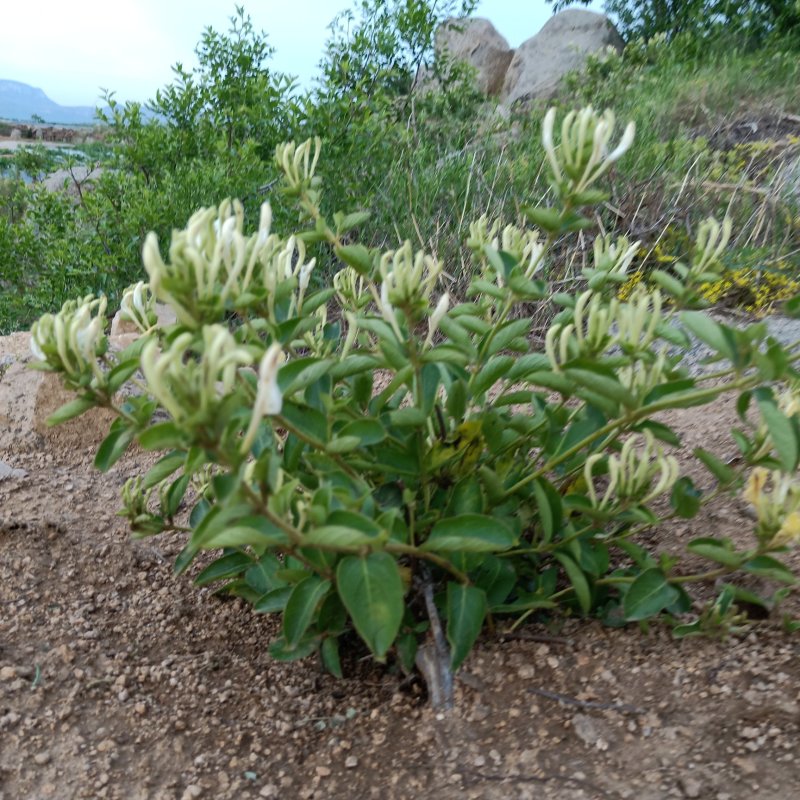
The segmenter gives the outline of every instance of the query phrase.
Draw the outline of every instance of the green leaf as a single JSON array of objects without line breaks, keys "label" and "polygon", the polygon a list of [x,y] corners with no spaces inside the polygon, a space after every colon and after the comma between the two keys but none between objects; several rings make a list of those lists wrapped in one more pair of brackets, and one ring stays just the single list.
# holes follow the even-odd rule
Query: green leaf
[{"label": "green leaf", "polygon": [[338,437],[357,437],[361,446],[368,446],[378,444],[386,438],[386,432],[382,425],[376,420],[372,419],[364,419],[351,422],[345,425],[337,434]]},{"label": "green leaf", "polygon": [[624,608],[626,620],[631,621],[643,620],[654,616],[679,599],[679,591],[670,584],[661,570],[652,568],[640,574],[631,585],[624,597]]},{"label": "green leaf", "polygon": [[562,373],[557,373],[550,371],[539,371],[528,374],[526,379],[529,384],[546,388],[568,396],[573,394],[575,390],[575,384]]},{"label": "green leaf", "polygon": [[366,533],[357,529],[340,525],[324,525],[313,529],[306,533],[303,542],[305,546],[322,546],[343,549],[355,548],[375,543],[377,535]]},{"label": "green leaf", "polygon": [[672,630],[673,637],[677,639],[687,638],[704,635],[705,631],[700,620],[696,620],[696,621],[675,626]]},{"label": "green leaf", "polygon": [[564,371],[568,378],[594,392],[601,397],[610,398],[630,408],[637,403],[629,391],[621,384],[617,378],[598,369],[588,368],[569,368]]},{"label": "green leaf", "polygon": [[505,602],[515,585],[517,576],[515,568],[509,559],[489,555],[481,557],[481,563],[473,577],[475,585],[484,591],[491,611]]},{"label": "green leaf", "polygon": [[386,552],[376,552],[364,557],[348,556],[342,559],[337,568],[337,590],[354,623],[356,630],[378,660],[382,661],[397,636],[404,613],[403,584],[395,559]]},{"label": "green leaf", "polygon": [[197,535],[196,544],[203,549],[210,549],[245,546],[264,547],[284,546],[288,544],[288,538],[285,532],[264,517],[252,514],[232,521],[226,517],[223,521],[216,520],[216,524],[210,525],[204,529],[202,537]]},{"label": "green leaf", "polygon": [[591,610],[591,590],[585,574],[574,560],[569,556],[562,552],[555,552],[553,555],[563,567],[572,585],[581,610],[586,614]]},{"label": "green leaf", "polygon": [[328,453],[335,454],[341,454],[353,451],[361,446],[361,439],[357,436],[353,435],[349,436],[339,436],[326,443],[325,449]]},{"label": "green leaf", "polygon": [[190,476],[184,473],[171,483],[166,492],[162,497],[161,508],[161,514],[166,518],[170,519],[176,515],[178,511],[189,484]]},{"label": "green leaf", "polygon": [[319,647],[319,637],[314,635],[308,635],[295,645],[291,646],[282,636],[272,642],[269,647],[269,653],[271,657],[277,661],[290,661],[302,659],[312,654]]},{"label": "green leaf", "polygon": [[721,325],[702,312],[696,311],[687,311],[680,314],[681,322],[700,340],[706,344],[717,353],[732,361],[735,357],[735,349],[729,332]]},{"label": "green leaf", "polygon": [[329,373],[332,363],[332,359],[303,358],[291,361],[280,369],[278,375],[278,383],[283,396],[289,396],[309,386]]},{"label": "green leaf", "polygon": [[142,482],[142,488],[146,489],[150,488],[166,478],[173,473],[185,463],[185,453],[180,451],[173,451],[160,459],[145,475]]},{"label": "green leaf", "polygon": [[139,357],[119,362],[114,368],[110,370],[106,377],[108,390],[112,393],[116,393],[119,389],[139,368]]},{"label": "green leaf", "polygon": [[493,355],[509,346],[510,343],[517,338],[528,334],[531,327],[531,319],[528,317],[523,317],[518,319],[509,321],[503,325],[494,333],[490,332],[487,336],[489,343],[487,354]]},{"label": "green leaf", "polygon": [[414,670],[418,645],[416,636],[410,632],[401,634],[397,639],[396,644],[396,650],[401,666],[405,673],[410,673]]},{"label": "green leaf", "polygon": [[638,432],[645,430],[650,430],[656,438],[676,447],[681,447],[681,439],[671,428],[664,424],[651,420],[645,420],[632,428]]},{"label": "green leaf", "polygon": [[[303,301],[302,308],[302,312],[306,320],[316,324],[316,320],[310,316],[316,309],[325,304],[336,294],[336,290],[332,288],[314,292],[306,296]],[[308,329],[313,331],[313,326]]]},{"label": "green leaf", "polygon": [[428,417],[422,410],[414,407],[409,407],[390,412],[389,417],[390,425],[398,427],[419,427],[426,424]]},{"label": "green leaf", "polygon": [[467,401],[467,389],[465,381],[457,378],[450,386],[447,392],[446,408],[451,417],[457,421],[462,420],[466,411]]},{"label": "green leaf", "polygon": [[377,368],[379,361],[374,356],[361,354],[352,354],[330,367],[329,374],[333,380],[339,380],[353,375],[357,375],[367,371],[371,371]]},{"label": "green leaf", "polygon": [[460,480],[453,488],[447,507],[448,515],[453,516],[470,513],[481,513],[483,509],[483,499],[480,482],[476,474],[472,474]]},{"label": "green leaf", "polygon": [[754,393],[759,409],[768,429],[774,446],[784,471],[793,473],[797,468],[800,457],[800,442],[798,442],[798,428],[795,420],[787,417],[778,407],[774,400],[772,390],[767,387],[759,387]]},{"label": "green leaf", "polygon": [[361,225],[370,219],[372,213],[368,211],[357,211],[345,215],[338,224],[338,231],[341,233],[347,232]]},{"label": "green leaf", "polygon": [[782,312],[787,316],[797,319],[800,318],[800,293],[786,302],[783,306]]},{"label": "green leaf", "polygon": [[153,425],[138,435],[138,441],[143,450],[167,450],[181,447],[183,443],[183,434],[174,422],[168,421],[164,421]]},{"label": "green leaf", "polygon": [[791,585],[797,584],[798,580],[790,570],[782,563],[773,557],[762,555],[754,558],[744,563],[741,568],[745,571],[772,580]]},{"label": "green leaf", "polygon": [[59,425],[81,415],[90,409],[95,407],[95,403],[91,400],[79,397],[66,404],[63,405],[46,419],[46,425],[51,427]]},{"label": "green leaf", "polygon": [[456,672],[472,648],[481,630],[487,610],[487,599],[482,589],[453,582],[447,584],[447,637],[451,650],[451,669]]},{"label": "green leaf", "polygon": [[372,256],[367,248],[360,244],[354,244],[352,245],[344,245],[335,247],[335,252],[338,258],[339,258],[358,272],[361,276],[367,276],[372,272],[373,266],[373,260]]},{"label": "green leaf", "polygon": [[274,613],[283,612],[290,597],[295,587],[289,586],[283,586],[269,591],[261,596],[254,605],[254,611],[258,613]]},{"label": "green leaf", "polygon": [[326,416],[316,409],[305,406],[300,406],[290,402],[285,402],[282,409],[281,414],[292,426],[303,434],[321,445],[328,440],[328,421]]},{"label": "green leaf", "polygon": [[321,632],[326,633],[332,636],[338,636],[346,630],[348,621],[347,612],[340,599],[337,593],[331,592],[325,599],[320,607],[317,618],[317,627]]},{"label": "green leaf", "polygon": [[671,503],[672,507],[680,517],[688,519],[694,517],[699,511],[701,504],[702,492],[696,489],[691,478],[684,476],[677,480],[674,485],[671,495]]},{"label": "green leaf", "polygon": [[561,212],[551,208],[526,206],[521,209],[523,213],[529,221],[547,233],[560,233],[562,226],[562,217]]},{"label": "green leaf", "polygon": [[112,425],[111,431],[101,444],[96,454],[94,462],[95,468],[105,473],[125,452],[135,437],[135,430],[122,420],[118,419]]},{"label": "green leaf", "polygon": [[455,367],[464,368],[469,362],[469,355],[456,345],[444,343],[436,346],[424,352],[421,359],[426,363],[439,363]]},{"label": "green leaf", "polygon": [[457,319],[453,319],[446,315],[439,321],[439,330],[450,340],[464,349],[472,353],[475,352],[469,331],[460,324]]},{"label": "green leaf", "polygon": [[704,449],[698,447],[693,451],[695,455],[706,467],[719,482],[721,486],[726,487],[734,483],[737,479],[737,473],[715,455]]},{"label": "green leaf", "polygon": [[290,648],[297,646],[313,620],[316,611],[320,603],[330,589],[331,582],[323,579],[317,575],[310,575],[294,587],[287,601],[283,617],[283,631],[285,640]]},{"label": "green leaf", "polygon": [[496,355],[489,359],[480,371],[475,374],[470,382],[470,389],[474,395],[478,395],[489,389],[500,379],[504,377],[514,363],[514,357],[509,355]]},{"label": "green leaf", "polygon": [[339,652],[339,641],[338,637],[326,637],[323,641],[321,647],[321,657],[325,669],[335,677],[341,680],[343,677]]},{"label": "green leaf", "polygon": [[217,581],[239,576],[252,566],[254,560],[244,552],[233,552],[218,558],[201,571],[194,581],[197,586],[204,586]]},{"label": "green leaf", "polygon": [[539,353],[530,353],[515,359],[513,365],[507,373],[506,378],[512,382],[526,378],[530,373],[545,371],[550,368],[549,360],[546,355]]},{"label": "green leaf", "polygon": [[651,278],[664,290],[673,297],[678,298],[682,297],[685,292],[685,286],[681,281],[663,270],[654,270],[651,274]]},{"label": "green leaf", "polygon": [[693,553],[728,567],[737,568],[742,564],[743,556],[735,551],[730,541],[726,539],[724,540],[708,537],[701,537],[693,540],[687,545],[687,549]]},{"label": "green leaf", "polygon": [[[657,402],[671,395],[680,395],[688,392],[695,387],[696,381],[691,378],[687,378],[660,384],[652,389],[644,399],[644,405],[649,405]],[[703,403],[708,402],[703,399]]]},{"label": "green leaf", "polygon": [[489,516],[474,514],[464,514],[439,520],[434,526],[427,540],[422,546],[423,550],[437,552],[498,552],[511,548],[515,542],[514,534],[502,521]]},{"label": "green leaf", "polygon": [[544,535],[543,541],[548,543],[561,528],[563,517],[563,511],[561,497],[557,490],[544,478],[534,481],[533,489],[540,521]]}]

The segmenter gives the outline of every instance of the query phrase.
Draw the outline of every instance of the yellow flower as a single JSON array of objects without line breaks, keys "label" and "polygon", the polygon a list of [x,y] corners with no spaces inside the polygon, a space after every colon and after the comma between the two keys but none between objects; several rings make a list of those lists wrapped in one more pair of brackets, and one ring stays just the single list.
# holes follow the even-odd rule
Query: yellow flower
[{"label": "yellow flower", "polygon": [[758,510],[761,505],[763,494],[769,475],[769,471],[762,467],[756,467],[752,472],[748,480],[748,482],[743,494],[744,499]]},{"label": "yellow flower", "polygon": [[781,527],[772,540],[772,545],[779,547],[787,545],[800,540],[800,511],[794,511],[786,517]]}]

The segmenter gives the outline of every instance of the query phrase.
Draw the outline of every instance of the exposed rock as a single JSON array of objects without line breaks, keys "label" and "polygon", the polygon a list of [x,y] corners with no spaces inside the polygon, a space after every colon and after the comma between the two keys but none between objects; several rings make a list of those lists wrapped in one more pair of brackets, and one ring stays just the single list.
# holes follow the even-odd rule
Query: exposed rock
[{"label": "exposed rock", "polygon": [[92,189],[96,180],[102,173],[104,169],[82,165],[76,165],[69,169],[59,169],[47,175],[41,182],[44,188],[52,192],[65,191],[67,195],[79,201],[83,192]]},{"label": "exposed rock", "polygon": [[0,460],[0,481],[9,478],[23,478],[27,476],[27,472],[23,469],[17,469],[13,468],[4,462]]},{"label": "exposed rock", "polygon": [[443,22],[436,31],[435,42],[435,50],[437,57],[446,52],[452,59],[465,62],[477,70],[476,81],[479,91],[488,96],[500,95],[507,69],[512,59],[513,52],[508,43],[489,20],[480,18],[466,19],[451,18]]},{"label": "exposed rock", "polygon": [[532,99],[546,99],[552,97],[565,74],[583,66],[588,55],[612,47],[621,52],[624,42],[606,15],[579,9],[568,9],[552,17],[535,36],[525,41],[516,51],[506,73],[501,96],[504,103],[508,105]]},{"label": "exposed rock", "polygon": [[22,139],[22,133],[19,128],[15,128],[10,131],[9,138],[13,141],[17,141]]},{"label": "exposed rock", "polygon": [[13,359],[0,378],[0,451],[29,452],[41,448],[43,442],[58,442],[59,446],[82,450],[96,446],[103,440],[114,417],[112,413],[103,409],[91,409],[83,415],[55,428],[48,427],[45,420],[61,406],[75,399],[74,393],[64,388],[59,377],[52,373],[36,371],[29,368],[30,355],[20,352],[20,341],[28,341],[28,333],[0,338],[0,357],[10,354]]}]

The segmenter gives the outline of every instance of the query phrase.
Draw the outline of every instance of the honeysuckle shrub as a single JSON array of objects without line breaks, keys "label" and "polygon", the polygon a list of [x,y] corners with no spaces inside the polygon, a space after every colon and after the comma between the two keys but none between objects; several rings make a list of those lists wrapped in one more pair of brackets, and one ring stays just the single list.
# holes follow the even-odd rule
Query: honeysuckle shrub
[{"label": "honeysuckle shrub", "polygon": [[[152,468],[124,485],[123,510],[136,537],[176,531],[187,540],[174,569],[183,573],[204,550],[215,554],[194,581],[249,600],[257,612],[282,614],[281,633],[268,647],[277,659],[296,659],[318,652],[329,671],[341,676],[340,646],[357,634],[379,662],[391,658],[409,671],[418,663],[431,686],[447,700],[452,672],[459,668],[488,620],[516,625],[534,615],[579,614],[617,625],[663,616],[681,634],[728,630],[740,623],[736,603],[743,599],[771,607],[798,584],[779,556],[800,539],[800,485],[794,481],[800,449],[796,352],[782,348],[760,323],[736,330],[707,317],[701,287],[717,277],[731,224],[708,220],[700,227],[692,259],[652,273],[658,288],[637,285],[625,301],[618,299],[639,243],[598,235],[578,293],[554,293],[543,279],[554,242],[591,226],[589,209],[605,199],[601,177],[633,142],[632,125],[616,141],[613,115],[586,109],[566,115],[558,135],[552,110],[541,126],[555,205],[524,209],[531,226],[521,228],[482,218],[469,228],[475,273],[464,301],[449,297],[446,264],[406,242],[387,253],[361,245],[356,232],[366,212],[321,216],[318,140],[276,149],[285,196],[299,207],[299,230],[286,237],[272,230],[272,208],[263,205],[258,230],[245,234],[243,205],[232,200],[194,214],[185,230],[174,232],[166,259],[152,233],[143,246],[147,278],[125,292],[121,311],[142,336],[119,353],[109,349],[105,299],[87,297],[37,321],[31,335],[38,368],[58,372],[78,397],[50,418],[54,425],[100,405],[118,414],[96,457],[97,468],[108,469],[133,441],[162,455]],[[732,432],[741,468],[700,447],[694,453],[709,473],[708,489],[695,485],[670,452],[681,437],[659,417],[662,411],[708,404],[725,393],[737,394],[742,425]],[[750,539],[734,542],[702,532],[688,544],[694,569],[637,536],[669,517],[692,518],[705,502],[742,488],[757,517]],[[720,363],[713,372],[694,378],[680,362],[692,335],[706,343]],[[331,249],[342,266],[329,285],[316,285],[310,247]],[[559,309],[541,347],[533,346],[531,308],[549,301]],[[716,584],[720,596],[696,619],[686,585],[697,580]],[[776,591],[765,598],[736,587],[736,574],[766,578]],[[170,305],[177,322],[160,327],[154,303]]]}]

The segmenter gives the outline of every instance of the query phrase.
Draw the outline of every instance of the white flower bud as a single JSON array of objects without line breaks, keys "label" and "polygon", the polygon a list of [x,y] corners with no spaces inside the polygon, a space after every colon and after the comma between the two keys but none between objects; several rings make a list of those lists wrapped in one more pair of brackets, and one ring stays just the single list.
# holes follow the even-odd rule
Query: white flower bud
[{"label": "white flower bud", "polygon": [[450,303],[450,298],[448,293],[444,293],[439,300],[433,312],[430,316],[428,322],[428,333],[423,347],[428,347],[432,343],[433,337],[442,319],[448,311]]},{"label": "white flower bud", "polygon": [[257,392],[250,423],[243,439],[240,451],[244,454],[248,452],[255,438],[259,424],[264,416],[273,416],[281,413],[283,398],[278,385],[277,376],[284,359],[282,349],[278,343],[273,343],[266,351],[259,364]]},{"label": "white flower bud", "polygon": [[556,107],[551,107],[546,114],[542,126],[542,140],[546,155],[556,181],[561,182],[563,178],[555,151],[553,136],[553,132],[556,113]]},{"label": "white flower bud", "polygon": [[30,349],[34,357],[39,361],[46,362],[47,358],[44,352],[37,341],[35,334],[32,333],[30,340]]},{"label": "white flower bud", "polygon": [[635,122],[631,121],[628,124],[618,145],[611,153],[606,156],[607,163],[614,163],[630,148],[634,140],[636,127]]}]

